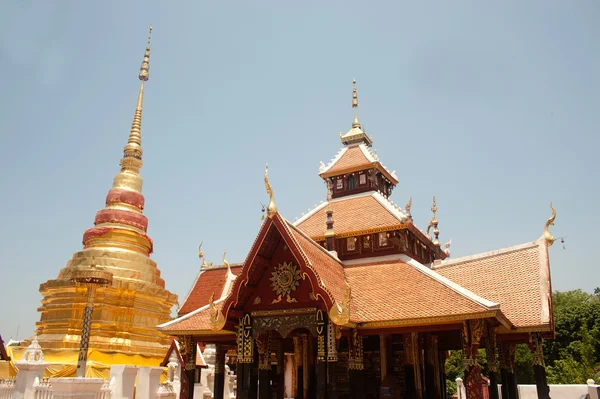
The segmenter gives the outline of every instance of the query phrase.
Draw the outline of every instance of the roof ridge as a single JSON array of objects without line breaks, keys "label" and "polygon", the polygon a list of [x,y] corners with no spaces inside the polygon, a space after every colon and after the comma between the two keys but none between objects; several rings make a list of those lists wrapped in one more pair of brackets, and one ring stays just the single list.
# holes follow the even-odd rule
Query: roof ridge
[{"label": "roof ridge", "polygon": [[443,260],[438,263],[434,262],[432,265],[432,269],[437,269],[446,267],[455,266],[459,264],[487,258],[519,251],[539,246],[544,238],[542,237],[534,241],[495,250],[484,252],[479,254],[469,255],[457,258],[447,260]]},{"label": "roof ridge", "polygon": [[406,223],[405,219],[408,218],[408,214],[401,208],[393,204],[389,199],[384,196],[378,191],[372,192],[372,195],[379,203],[402,223]]},{"label": "roof ridge", "polygon": [[[209,303],[191,312],[162,324],[160,324],[155,328],[164,328],[169,326],[175,323],[176,322],[180,322],[186,320],[191,317],[209,308],[211,304]],[[220,298],[213,302],[214,306],[224,301],[227,298]]]},{"label": "roof ridge", "polygon": [[327,205],[330,202],[326,201],[322,202],[311,210],[305,214],[304,214],[293,223],[295,225],[300,224]]},{"label": "roof ridge", "polygon": [[411,258],[404,254],[402,254],[401,259],[407,264],[435,280],[441,284],[470,300],[489,310],[500,310],[500,304],[486,299],[461,286],[431,269],[430,269],[419,262]]},{"label": "roof ridge", "polygon": [[325,173],[333,167],[341,158],[343,154],[347,152],[350,147],[342,147],[330,161],[329,164],[319,171],[320,174]]},{"label": "roof ridge", "polygon": [[284,218],[282,216],[282,218],[287,225],[291,227],[309,241],[310,243],[318,248],[329,256],[341,265],[343,265],[342,261],[338,258],[336,257],[320,245],[294,225],[290,222]]}]

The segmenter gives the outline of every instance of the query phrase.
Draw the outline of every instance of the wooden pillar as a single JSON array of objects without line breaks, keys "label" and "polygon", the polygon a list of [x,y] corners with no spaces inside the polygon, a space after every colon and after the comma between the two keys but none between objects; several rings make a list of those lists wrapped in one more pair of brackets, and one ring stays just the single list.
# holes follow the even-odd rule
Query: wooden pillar
[{"label": "wooden pillar", "polygon": [[532,353],[533,365],[537,394],[539,399],[550,399],[549,392],[549,387],[547,384],[547,378],[543,353],[542,340],[540,333],[530,333],[529,346]]},{"label": "wooden pillar", "polygon": [[224,397],[225,368],[225,356],[226,352],[225,347],[221,344],[216,344],[215,369],[214,385],[213,396],[214,399],[223,399]]},{"label": "wooden pillar", "polygon": [[336,337],[336,328],[334,324],[331,320],[328,320],[327,327],[327,399],[337,399],[337,375],[336,371],[338,358],[337,354]]},{"label": "wooden pillar", "polygon": [[498,365],[496,353],[497,344],[496,339],[496,335],[497,327],[493,327],[488,325],[488,336],[486,342],[486,356],[488,367],[490,384],[489,389],[489,395],[490,399],[499,399],[498,390],[497,377]]},{"label": "wooden pillar", "polygon": [[185,363],[185,370],[184,370],[188,386],[186,387],[187,395],[188,399],[194,399],[194,387],[196,376],[195,377],[196,367],[196,344],[191,336],[183,336],[178,338],[181,345],[181,354]]},{"label": "wooden pillar", "polygon": [[429,399],[441,399],[442,397],[440,378],[440,368],[438,356],[438,337],[433,334],[427,334],[424,349],[425,354],[424,358],[425,384],[425,397]]},{"label": "wooden pillar", "polygon": [[518,399],[518,393],[516,377],[514,369],[516,349],[516,345],[513,343],[502,342],[500,346],[501,362],[500,361],[502,384],[502,395],[503,399]]},{"label": "wooden pillar", "polygon": [[477,351],[479,347],[485,323],[484,319],[476,319],[463,322],[462,338],[463,342],[463,361],[465,369],[465,386],[467,398],[481,398],[483,394],[482,389],[482,381],[481,370],[477,362]]},{"label": "wooden pillar", "polygon": [[240,321],[236,331],[236,335],[237,349],[236,354],[238,364],[237,367],[237,398],[242,399],[256,399],[257,391],[257,383],[256,378],[257,357],[254,353],[254,339],[252,335],[252,331],[250,315],[246,314]]},{"label": "wooden pillar", "polygon": [[440,350],[438,348],[438,366],[440,371],[439,374],[440,391],[442,399],[447,397],[446,375],[445,370],[446,355],[446,351]]},{"label": "wooden pillar", "polygon": [[406,397],[410,399],[422,399],[422,394],[420,362],[419,337],[418,333],[409,333],[403,335],[404,366],[405,380],[406,385],[405,390]]},{"label": "wooden pillar", "polygon": [[285,398],[285,368],[284,359],[283,340],[279,338],[278,343],[276,351],[277,369],[276,368],[277,374],[276,372],[277,384],[277,392],[278,398]]},{"label": "wooden pillar", "polygon": [[269,399],[271,395],[270,390],[271,386],[270,382],[269,373],[271,369],[271,344],[272,334],[270,330],[256,340],[257,348],[259,358],[258,365],[258,395],[259,399]]},{"label": "wooden pillar", "polygon": [[358,331],[354,328],[352,338],[349,343],[349,357],[348,361],[350,394],[352,399],[361,399],[365,397],[364,359],[363,352],[363,336],[358,335]]},{"label": "wooden pillar", "polygon": [[381,382],[383,382],[387,376],[388,370],[388,353],[387,336],[382,334],[379,335],[380,341],[380,374]]},{"label": "wooden pillar", "polygon": [[327,394],[327,374],[326,341],[326,321],[322,310],[317,310],[317,325],[316,332],[317,330],[316,360],[315,380],[316,399],[325,399]]}]

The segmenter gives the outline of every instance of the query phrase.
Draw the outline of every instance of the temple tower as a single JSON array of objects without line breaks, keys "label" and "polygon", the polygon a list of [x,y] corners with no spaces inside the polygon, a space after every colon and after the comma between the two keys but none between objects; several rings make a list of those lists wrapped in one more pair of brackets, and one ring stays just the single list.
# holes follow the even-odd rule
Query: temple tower
[{"label": "temple tower", "polygon": [[142,191],[143,180],[139,173],[142,163],[141,128],[144,87],[149,77],[150,36],[138,77],[141,82],[132,125],[120,164],[121,168],[114,178],[113,184],[107,195],[104,208],[97,212],[93,227],[83,233],[83,250],[75,253],[56,278],[40,285],[40,292],[43,296],[42,305],[38,310],[41,314],[36,333],[41,346],[45,349],[78,349],[86,299],[85,289],[76,285],[72,280],[74,271],[83,266],[99,266],[113,274],[113,281],[110,286],[98,288],[95,299],[90,348],[106,352],[162,356],[168,347],[169,341],[167,336],[157,331],[154,327],[169,320],[171,309],[177,301],[177,296],[165,289],[165,283],[155,262],[149,258],[154,245],[147,234],[148,220],[143,214],[144,198]]}]

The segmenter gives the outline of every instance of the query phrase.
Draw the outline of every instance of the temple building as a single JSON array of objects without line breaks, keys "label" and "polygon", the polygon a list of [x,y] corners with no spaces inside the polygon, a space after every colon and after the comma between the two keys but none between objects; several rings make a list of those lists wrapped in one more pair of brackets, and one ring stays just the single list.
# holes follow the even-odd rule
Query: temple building
[{"label": "temple building", "polygon": [[[76,252],[59,273],[57,278],[41,284],[42,306],[38,309],[41,315],[36,327],[37,338],[44,351],[46,360],[53,364],[53,370],[46,376],[65,376],[74,374],[82,329],[86,299],[86,287],[74,281],[75,271],[82,267],[98,267],[112,274],[112,285],[105,287],[99,287],[95,295],[89,346],[88,374],[108,376],[108,367],[112,364],[159,365],[171,342],[168,336],[156,330],[155,325],[171,320],[171,310],[177,302],[177,296],[167,290],[156,263],[150,258],[153,248],[152,239],[147,235],[148,219],[143,214],[145,200],[142,191],[142,178],[139,173],[142,163],[141,129],[144,88],[149,76],[150,37],[138,77],[141,82],[131,130],[120,163],[121,168],[114,178],[113,184],[106,197],[105,207],[96,213],[93,227],[83,233],[83,250]],[[20,359],[21,353],[14,353],[13,358]],[[15,348],[15,352],[27,348]]]},{"label": "temple building", "polygon": [[554,338],[548,248],[555,241],[548,229],[555,217],[554,209],[541,238],[513,247],[451,260],[448,245],[440,244],[435,196],[431,205],[432,217],[424,231],[416,226],[411,215],[411,200],[402,208],[389,199],[399,178],[387,169],[373,148],[373,138],[366,134],[357,116],[358,98],[355,85],[352,100],[354,119],[349,132],[340,135],[342,147],[328,165],[322,164],[318,175],[327,184],[326,200],[292,224],[278,212],[267,169],[263,180],[270,199],[265,220],[243,264],[214,266],[204,263],[176,319],[157,326],[162,333],[177,336],[189,386],[181,391],[183,399],[193,397],[197,347],[212,344],[216,349],[214,398],[223,398],[225,362],[237,373],[237,398],[444,398],[446,394],[445,362],[448,350],[462,350],[467,398],[482,398],[482,375],[476,356],[478,349],[486,349],[490,381],[489,396],[497,399],[499,382],[505,399],[518,398],[514,368],[516,343],[527,343],[532,350],[539,397],[548,397],[541,345],[542,338]]}]

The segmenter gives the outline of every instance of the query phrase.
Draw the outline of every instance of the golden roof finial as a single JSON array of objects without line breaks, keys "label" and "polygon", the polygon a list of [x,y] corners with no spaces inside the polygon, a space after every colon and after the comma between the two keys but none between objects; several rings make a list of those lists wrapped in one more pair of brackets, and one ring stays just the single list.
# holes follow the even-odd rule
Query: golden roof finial
[{"label": "golden roof finial", "polygon": [[223,264],[227,267],[227,271],[229,275],[231,272],[231,268],[229,263],[226,259],[226,255],[227,253],[225,248],[223,256]]},{"label": "golden roof finial", "polygon": [[270,197],[270,201],[267,208],[267,216],[272,219],[277,212],[277,210],[276,203],[275,203],[273,191],[269,182],[268,177],[268,165],[267,163],[264,175],[264,181],[266,190]]},{"label": "golden roof finial", "polygon": [[138,79],[141,81],[136,108],[127,144],[124,148],[124,155],[120,163],[123,171],[130,171],[137,174],[142,165],[141,128],[144,84],[149,78],[150,37],[152,30],[151,24],[149,28],[150,33],[148,37],[148,42],[140,69]]},{"label": "golden roof finial", "polygon": [[556,211],[554,207],[553,206],[552,202],[550,202],[550,206],[552,211],[552,214],[545,224],[544,231],[544,237],[546,241],[548,246],[551,246],[554,242],[555,240],[553,236],[550,232],[549,230],[549,226],[554,226],[554,222],[556,217]]},{"label": "golden roof finial", "polygon": [[354,113],[354,120],[352,126],[352,128],[360,128],[360,124],[358,120],[357,113],[357,108],[359,104],[358,101],[356,85],[356,79],[354,79],[353,82],[353,89],[352,106]]},{"label": "golden roof finial", "polygon": [[201,268],[206,268],[208,265],[205,259],[205,255],[202,249],[203,242],[201,240],[201,242],[198,249],[199,256],[202,262],[201,264]]}]

